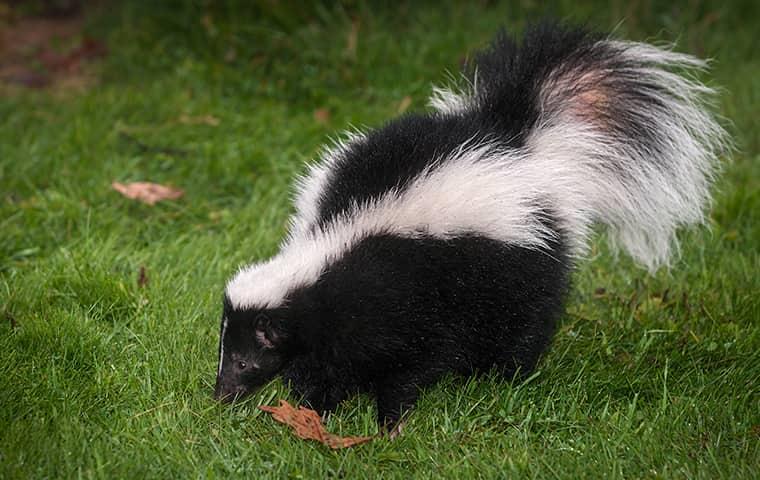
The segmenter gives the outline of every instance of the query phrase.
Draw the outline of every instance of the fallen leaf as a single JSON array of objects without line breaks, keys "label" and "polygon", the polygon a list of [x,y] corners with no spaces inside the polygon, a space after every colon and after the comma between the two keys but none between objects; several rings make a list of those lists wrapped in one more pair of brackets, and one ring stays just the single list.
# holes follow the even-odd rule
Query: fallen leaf
[{"label": "fallen leaf", "polygon": [[314,119],[320,124],[324,125],[328,123],[330,119],[330,113],[328,109],[324,108],[321,108],[314,111]]},{"label": "fallen leaf", "polygon": [[313,410],[300,406],[296,409],[284,400],[280,400],[280,407],[268,406],[258,406],[263,411],[272,414],[272,417],[278,422],[283,423],[292,427],[299,438],[310,440],[315,440],[334,449],[347,448],[371,441],[374,437],[341,437],[327,432],[318,413]]},{"label": "fallen leaf", "polygon": [[120,130],[120,137],[137,147],[138,150],[143,153],[156,154],[161,154],[171,156],[186,156],[189,152],[184,149],[162,146],[151,145],[144,143],[131,134],[127,133],[128,130],[134,130],[138,128],[124,128],[116,127]]},{"label": "fallen leaf", "polygon": [[179,118],[179,122],[183,124],[192,125],[198,125],[200,124],[212,126],[217,126],[220,124],[220,120],[212,115],[190,116],[182,114]]},{"label": "fallen leaf", "polygon": [[253,56],[250,60],[250,66],[254,68],[255,68],[267,62],[267,57],[264,55],[259,55],[261,54]]},{"label": "fallen leaf", "polygon": [[210,37],[214,37],[217,35],[218,31],[210,14],[207,13],[201,17],[201,23],[203,27],[206,32]]},{"label": "fallen leaf", "polygon": [[410,96],[405,96],[400,102],[397,111],[398,115],[403,113],[408,109],[412,102],[412,100]]},{"label": "fallen leaf", "polygon": [[113,182],[112,187],[124,196],[131,199],[137,200],[152,205],[161,200],[174,199],[178,199],[184,195],[185,191],[162,185],[149,182],[136,182],[127,184],[123,184],[118,182]]},{"label": "fallen leaf", "polygon": [[347,39],[346,54],[351,58],[356,58],[356,54],[358,39],[358,33],[360,24],[358,19],[354,19],[351,24],[351,27],[348,34]]}]

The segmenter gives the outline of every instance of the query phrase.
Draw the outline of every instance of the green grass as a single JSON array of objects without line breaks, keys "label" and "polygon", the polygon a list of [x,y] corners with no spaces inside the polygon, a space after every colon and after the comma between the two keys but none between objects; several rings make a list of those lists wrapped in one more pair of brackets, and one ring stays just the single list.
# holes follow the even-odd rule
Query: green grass
[{"label": "green grass", "polygon": [[[262,2],[256,12],[229,1],[162,4],[124,3],[91,13],[87,29],[107,42],[111,54],[99,64],[100,84],[82,93],[21,92],[0,99],[0,478],[186,478],[190,477],[385,478],[557,477],[572,478],[753,478],[760,469],[760,116],[760,67],[755,20],[760,17],[755,3],[693,2],[679,9],[668,2],[632,1],[578,5],[570,0],[539,8],[541,2],[406,4],[387,10],[361,1],[289,11],[286,3]],[[548,14],[589,24],[637,40],[677,41],[678,49],[716,59],[707,79],[724,90],[718,105],[739,148],[717,185],[708,227],[682,233],[682,252],[672,269],[650,276],[622,256],[616,260],[600,238],[579,270],[553,347],[529,381],[513,385],[494,377],[447,381],[425,392],[402,437],[335,452],[297,438],[255,408],[289,395],[277,381],[240,406],[221,406],[212,399],[222,285],[240,264],[271,255],[283,234],[293,178],[333,134],[351,125],[378,125],[395,115],[404,96],[412,97],[411,109],[423,110],[431,82],[442,83],[466,55],[484,44],[501,23],[520,30],[526,21]],[[182,200],[149,207],[122,198],[109,188],[112,181],[148,180],[180,186],[188,192]],[[328,420],[329,429],[346,435],[375,433],[373,402],[361,396],[347,402]],[[122,136],[125,132],[144,144],[185,150],[184,156],[144,151]],[[188,125],[177,120],[182,116],[214,115],[220,125]],[[358,26],[355,52],[346,49],[353,21]],[[329,108],[329,123],[315,122],[314,110]],[[137,286],[139,267],[147,269],[148,285]]]}]

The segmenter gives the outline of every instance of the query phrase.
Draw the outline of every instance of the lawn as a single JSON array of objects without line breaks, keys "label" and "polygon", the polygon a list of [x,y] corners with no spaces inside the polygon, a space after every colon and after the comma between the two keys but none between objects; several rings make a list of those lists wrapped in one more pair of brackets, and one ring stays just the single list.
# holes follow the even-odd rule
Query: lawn
[{"label": "lawn", "polygon": [[[84,32],[107,47],[107,53],[87,63],[88,80],[38,89],[9,84],[0,88],[0,478],[190,478],[194,477],[307,478],[561,477],[566,478],[754,478],[760,470],[760,65],[757,2],[690,2],[680,8],[667,1],[559,2],[408,2],[387,9],[378,2],[325,3],[294,9],[286,2],[227,2],[115,2],[84,12]],[[425,110],[432,83],[446,83],[467,55],[484,45],[501,25],[520,31],[527,21],[547,15],[585,23],[625,38],[676,43],[676,49],[715,59],[704,79],[722,91],[716,107],[737,145],[717,184],[707,227],[681,232],[681,253],[670,269],[651,275],[607,248],[601,231],[587,259],[581,262],[553,346],[529,380],[515,384],[490,376],[464,381],[452,378],[425,392],[399,440],[382,439],[340,452],[300,440],[255,407],[292,396],[278,381],[241,404],[222,406],[212,399],[223,285],[241,264],[273,255],[285,230],[293,179],[326,142],[350,126],[376,126],[405,110]],[[374,406],[370,398],[358,397],[344,403],[326,422],[331,431],[347,435],[375,434]],[[148,180],[184,189],[184,198],[150,206],[122,198],[110,183]]]}]

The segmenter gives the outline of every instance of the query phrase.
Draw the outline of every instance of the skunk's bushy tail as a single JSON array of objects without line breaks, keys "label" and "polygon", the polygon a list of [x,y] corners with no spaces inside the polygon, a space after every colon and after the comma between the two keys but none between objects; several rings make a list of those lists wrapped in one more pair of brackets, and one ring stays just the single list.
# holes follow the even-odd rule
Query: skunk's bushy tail
[{"label": "skunk's bushy tail", "polygon": [[641,43],[618,41],[549,23],[529,28],[521,46],[502,33],[488,49],[476,56],[469,80],[471,88],[463,93],[437,88],[430,104],[443,114],[460,114],[467,111],[478,112],[502,126],[505,132],[519,131],[522,156],[520,170],[532,169],[530,196],[545,196],[562,229],[576,248],[582,251],[593,222],[609,225],[612,240],[627,250],[634,259],[652,270],[666,263],[675,245],[675,232],[678,226],[701,222],[720,153],[725,150],[728,137],[706,108],[714,91],[698,81],[693,75],[707,65],[696,57]]}]

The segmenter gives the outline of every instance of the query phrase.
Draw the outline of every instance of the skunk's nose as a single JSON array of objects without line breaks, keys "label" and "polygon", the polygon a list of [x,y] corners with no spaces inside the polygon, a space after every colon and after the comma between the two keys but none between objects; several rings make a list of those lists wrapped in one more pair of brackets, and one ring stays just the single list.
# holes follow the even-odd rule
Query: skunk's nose
[{"label": "skunk's nose", "polygon": [[236,396],[234,392],[222,390],[220,391],[215,391],[214,396],[215,399],[223,403],[230,403],[234,400]]},{"label": "skunk's nose", "polygon": [[217,381],[214,393],[214,397],[215,399],[224,403],[231,403],[236,399],[245,396],[247,389],[243,386],[237,386],[227,385],[220,381]]},{"label": "skunk's nose", "polygon": [[230,389],[225,387],[220,379],[218,377],[215,387],[213,397],[214,395],[214,399],[224,402],[229,402],[228,398],[232,396]]}]

